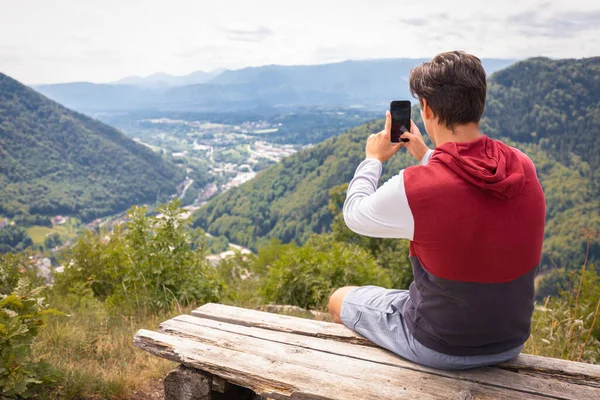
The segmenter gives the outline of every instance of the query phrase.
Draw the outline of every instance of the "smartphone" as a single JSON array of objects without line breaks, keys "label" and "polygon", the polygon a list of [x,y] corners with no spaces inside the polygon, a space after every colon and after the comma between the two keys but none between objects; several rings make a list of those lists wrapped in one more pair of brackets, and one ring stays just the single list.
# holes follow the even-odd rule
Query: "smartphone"
[{"label": "smartphone", "polygon": [[392,120],[391,133],[391,143],[407,142],[410,140],[399,137],[405,132],[410,131],[411,121],[411,101],[392,101],[390,104],[390,111]]}]

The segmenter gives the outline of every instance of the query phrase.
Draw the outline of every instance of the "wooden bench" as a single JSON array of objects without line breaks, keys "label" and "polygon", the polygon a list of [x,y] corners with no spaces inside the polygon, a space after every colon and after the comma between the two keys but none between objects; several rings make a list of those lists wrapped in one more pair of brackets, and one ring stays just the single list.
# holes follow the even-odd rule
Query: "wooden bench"
[{"label": "wooden bench", "polygon": [[417,365],[376,346],[369,341],[342,325],[216,304],[207,304],[186,315],[178,316],[161,324],[158,331],[138,330],[134,340],[135,345],[158,356],[178,362],[183,365],[165,377],[165,400],[261,399],[334,399],[338,400],[431,399],[568,399],[578,400],[600,399],[600,366],[522,354],[512,361],[497,366],[459,372],[442,371]]}]

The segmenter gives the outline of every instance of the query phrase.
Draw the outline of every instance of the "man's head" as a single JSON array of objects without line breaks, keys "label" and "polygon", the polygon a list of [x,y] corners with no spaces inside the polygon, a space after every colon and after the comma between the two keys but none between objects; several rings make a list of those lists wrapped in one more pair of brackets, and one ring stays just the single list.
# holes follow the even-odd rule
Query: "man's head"
[{"label": "man's head", "polygon": [[411,71],[409,84],[411,92],[419,101],[426,130],[435,142],[436,126],[447,128],[454,133],[456,126],[471,124],[478,124],[483,114],[486,96],[486,75],[479,58],[461,51],[453,51],[439,54],[430,62],[426,62]]}]

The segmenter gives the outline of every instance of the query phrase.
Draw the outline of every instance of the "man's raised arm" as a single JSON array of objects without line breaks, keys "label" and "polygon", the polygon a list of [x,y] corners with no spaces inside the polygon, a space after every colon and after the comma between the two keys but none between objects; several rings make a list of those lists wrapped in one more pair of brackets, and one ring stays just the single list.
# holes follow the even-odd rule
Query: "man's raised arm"
[{"label": "man's raised arm", "polygon": [[[378,184],[382,169],[382,163],[388,160],[403,145],[390,143],[390,132],[391,118],[388,111],[386,115],[386,122],[385,129],[380,133],[371,135],[367,141],[366,152],[367,157],[358,167],[352,180],[349,185],[345,202],[343,208],[343,214],[346,225],[353,231],[359,234],[373,237],[414,239],[414,219],[408,203],[404,185],[403,170],[379,188]],[[426,165],[433,153],[424,144],[420,156],[421,165]],[[421,136],[413,122],[410,130]],[[411,135],[411,139],[415,142],[419,138],[415,135]]]},{"label": "man's raised arm", "polygon": [[349,186],[343,209],[344,220],[349,229],[359,234],[372,237],[413,239],[414,231],[414,220],[404,190],[403,171],[389,180],[381,187],[377,189],[382,167],[380,162],[375,159],[366,159],[358,167],[354,177]]}]

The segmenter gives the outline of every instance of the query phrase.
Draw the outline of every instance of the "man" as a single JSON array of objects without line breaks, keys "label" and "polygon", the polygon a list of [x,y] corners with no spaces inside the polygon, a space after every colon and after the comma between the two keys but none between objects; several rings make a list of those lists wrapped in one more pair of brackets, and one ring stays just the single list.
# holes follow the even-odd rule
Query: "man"
[{"label": "man", "polygon": [[[408,290],[390,290],[374,286],[346,287],[335,290],[330,299],[329,308],[336,322],[344,324],[375,343],[412,361],[439,369],[463,369],[495,364],[512,358],[519,354],[529,335],[534,298],[534,279],[540,264],[545,220],[545,204],[543,192],[531,160],[521,152],[482,134],[479,125],[486,99],[486,75],[479,59],[472,55],[456,51],[441,54],[411,71],[410,90],[419,101],[424,126],[436,149],[427,148],[416,125],[403,135],[409,143],[390,144],[391,115],[387,111],[384,130],[369,137],[366,147],[366,159],[359,165],[349,186],[343,212],[346,225],[358,234],[374,237],[409,239],[414,281]],[[405,147],[421,164],[407,168],[378,188],[383,163],[392,157],[401,147]]]}]

